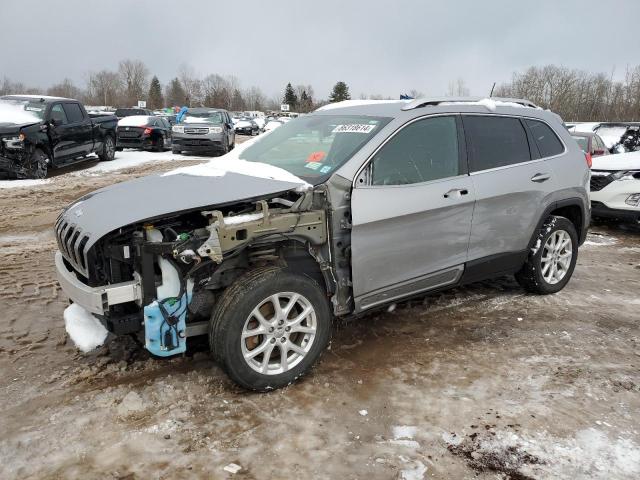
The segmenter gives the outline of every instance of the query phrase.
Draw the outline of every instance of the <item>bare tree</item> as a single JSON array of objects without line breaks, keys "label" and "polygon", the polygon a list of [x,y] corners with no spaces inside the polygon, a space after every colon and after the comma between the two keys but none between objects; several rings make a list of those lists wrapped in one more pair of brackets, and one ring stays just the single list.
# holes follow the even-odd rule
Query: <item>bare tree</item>
[{"label": "bare tree", "polygon": [[65,78],[62,82],[51,87],[47,91],[47,95],[69,98],[73,98],[75,99],[83,97],[83,93],[81,89],[74,84],[69,78]]},{"label": "bare tree", "polygon": [[117,106],[121,104],[122,91],[122,87],[120,75],[116,72],[105,70],[99,72],[90,74],[87,86],[87,95],[89,102],[95,105],[113,106]]},{"label": "bare tree", "polygon": [[139,60],[132,60],[129,59],[119,62],[119,73],[121,82],[124,87],[124,100],[128,106],[136,105],[137,101],[145,98],[149,87],[148,76],[149,78],[149,71],[143,62]]},{"label": "bare tree", "polygon": [[203,83],[197,75],[192,67],[186,64],[181,64],[178,71],[178,77],[184,89],[189,106],[200,106],[204,105],[205,96],[203,93]]},{"label": "bare tree", "polygon": [[38,88],[31,87],[27,87],[24,83],[20,82],[12,82],[8,77],[4,77],[0,85],[0,95],[21,94],[34,94],[41,93]]},{"label": "bare tree", "polygon": [[450,97],[464,97],[469,96],[469,90],[466,86],[464,79],[458,78],[457,80],[449,82],[447,93],[446,95]]}]

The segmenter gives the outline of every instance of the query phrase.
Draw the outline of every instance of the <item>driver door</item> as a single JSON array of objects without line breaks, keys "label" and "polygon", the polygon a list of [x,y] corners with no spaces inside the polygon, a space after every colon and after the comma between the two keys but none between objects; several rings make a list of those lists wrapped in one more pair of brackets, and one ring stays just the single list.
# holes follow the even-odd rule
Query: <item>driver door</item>
[{"label": "driver door", "polygon": [[378,150],[356,180],[352,196],[352,272],[356,311],[361,311],[392,300],[458,282],[462,273],[467,256],[475,196],[472,182],[468,174],[465,145],[459,116],[451,115],[417,119],[404,126]]},{"label": "driver door", "polygon": [[52,105],[49,115],[51,123],[49,130],[49,134],[53,147],[53,162],[58,163],[66,161],[74,156],[79,148],[77,144],[76,139],[72,132],[72,128],[69,123],[66,113],[61,102]]}]

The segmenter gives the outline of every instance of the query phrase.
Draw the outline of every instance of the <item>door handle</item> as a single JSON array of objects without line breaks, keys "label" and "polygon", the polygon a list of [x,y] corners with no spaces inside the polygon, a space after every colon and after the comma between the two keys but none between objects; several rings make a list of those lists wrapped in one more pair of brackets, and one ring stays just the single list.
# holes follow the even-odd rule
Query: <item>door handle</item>
[{"label": "door handle", "polygon": [[455,196],[459,197],[460,196],[469,194],[468,193],[468,189],[464,189],[456,188],[450,190],[444,194],[444,198],[449,198]]},{"label": "door handle", "polygon": [[538,173],[531,177],[531,181],[534,182],[541,183],[549,179],[550,179],[550,175],[545,173]]}]

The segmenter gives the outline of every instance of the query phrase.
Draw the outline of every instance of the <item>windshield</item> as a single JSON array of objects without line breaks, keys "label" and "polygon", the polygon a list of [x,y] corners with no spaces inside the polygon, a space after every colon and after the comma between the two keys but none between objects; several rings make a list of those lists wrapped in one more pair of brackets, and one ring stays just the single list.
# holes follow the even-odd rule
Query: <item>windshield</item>
[{"label": "windshield", "polygon": [[584,153],[588,152],[588,137],[576,136],[572,138],[574,138]]},{"label": "windshield", "polygon": [[40,122],[44,118],[45,104],[39,101],[11,99],[0,99],[0,123],[17,124],[15,125]]},{"label": "windshield", "polygon": [[367,142],[383,128],[392,118],[382,117],[325,115],[308,115],[291,121],[284,124],[242,152],[240,158],[248,161],[261,162],[282,168],[310,183],[321,183],[350,158]]},{"label": "windshield", "polygon": [[184,123],[202,123],[219,124],[223,123],[223,118],[221,112],[200,112],[194,113],[189,111],[185,116],[183,120]]}]

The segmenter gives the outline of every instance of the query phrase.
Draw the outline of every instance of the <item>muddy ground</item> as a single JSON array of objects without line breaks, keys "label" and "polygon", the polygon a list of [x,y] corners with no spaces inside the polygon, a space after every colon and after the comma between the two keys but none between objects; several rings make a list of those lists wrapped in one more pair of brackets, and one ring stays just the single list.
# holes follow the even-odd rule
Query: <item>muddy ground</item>
[{"label": "muddy ground", "polygon": [[[206,344],[193,340],[188,356],[165,360],[152,358],[128,338],[114,339],[94,353],[82,356],[65,336],[62,314],[67,302],[54,280],[52,224],[61,207],[92,189],[132,177],[176,167],[181,162],[164,162],[96,176],[83,176],[74,171],[57,175],[50,183],[27,188],[0,189],[0,372],[0,479],[52,478],[112,479],[240,478],[244,479],[366,479],[477,478],[483,479],[634,478],[640,477],[640,339],[640,231],[616,225],[595,226],[580,254],[574,277],[562,293],[544,297],[525,294],[511,278],[477,284],[399,304],[396,309],[336,323],[331,346],[313,372],[297,384],[269,394],[248,394],[232,384],[206,353]],[[223,469],[233,462],[242,468],[234,475]]]}]

